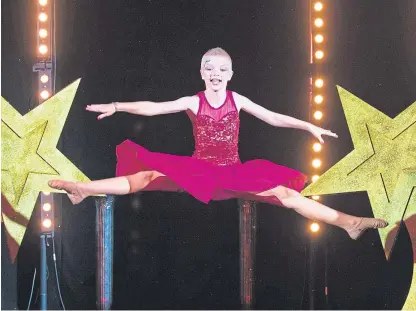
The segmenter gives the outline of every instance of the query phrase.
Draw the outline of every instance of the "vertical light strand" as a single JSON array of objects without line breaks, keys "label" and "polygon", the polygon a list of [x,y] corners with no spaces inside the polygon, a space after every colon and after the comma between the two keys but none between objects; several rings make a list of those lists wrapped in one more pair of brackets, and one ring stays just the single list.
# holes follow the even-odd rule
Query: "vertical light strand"
[{"label": "vertical light strand", "polygon": [[[38,79],[37,96],[37,104],[40,105],[47,100],[53,95],[52,83],[53,83],[52,75],[53,69],[52,58],[55,52],[52,46],[52,40],[51,35],[54,30],[54,25],[55,21],[52,15],[52,10],[53,0],[31,0],[36,2],[36,39],[36,50],[37,62],[33,65],[33,70],[37,75]],[[41,192],[40,197],[40,202],[41,206],[40,211],[40,237],[41,241],[40,246],[41,251],[40,272],[40,309],[44,310],[48,309],[48,302],[47,295],[48,291],[47,278],[47,254],[46,249],[49,244],[48,239],[52,239],[54,261],[56,259],[54,243],[55,221],[55,214],[54,197],[51,193]],[[60,291],[59,283],[58,288],[62,306],[64,307]],[[56,269],[56,260],[55,265],[56,279],[58,283],[58,276]]]},{"label": "vertical light strand", "polygon": [[[324,108],[326,98],[324,92],[326,82],[323,77],[324,76],[323,67],[326,57],[326,52],[324,48],[326,40],[326,35],[325,31],[328,27],[326,18],[325,17],[325,1],[309,0],[309,24],[310,32],[309,36],[310,44],[310,67],[311,67],[309,83],[309,118],[311,123],[319,125],[322,123],[325,117]],[[318,178],[323,166],[322,154],[323,152],[323,147],[319,142],[313,141],[311,144],[309,162],[311,169],[312,182]],[[320,196],[312,196],[313,199],[318,200]]]},{"label": "vertical light strand", "polygon": [[[38,86],[37,91],[38,105],[40,105],[51,97],[54,91],[53,88],[54,81],[52,74],[54,68],[52,61],[55,53],[53,45],[54,38],[53,37],[55,20],[52,11],[53,0],[35,0],[37,9],[36,12],[37,16],[36,29],[37,43],[36,50],[37,61],[33,67],[33,71],[37,73],[38,79]],[[53,235],[54,227],[54,198],[53,194],[41,192],[40,196],[42,209],[41,210],[41,224],[42,232],[51,232]],[[47,210],[44,209],[46,205]]]}]

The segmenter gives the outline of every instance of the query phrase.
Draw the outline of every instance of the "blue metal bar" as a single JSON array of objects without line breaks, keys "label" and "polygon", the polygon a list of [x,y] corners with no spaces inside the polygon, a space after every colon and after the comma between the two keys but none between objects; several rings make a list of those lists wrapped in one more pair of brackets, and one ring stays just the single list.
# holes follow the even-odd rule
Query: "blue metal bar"
[{"label": "blue metal bar", "polygon": [[47,310],[47,268],[46,247],[46,236],[45,234],[41,234],[40,239],[40,291],[40,310]]},{"label": "blue metal bar", "polygon": [[114,196],[106,196],[108,197],[98,198],[95,200],[96,208],[96,227],[97,249],[97,309],[102,310],[110,310],[112,303],[113,271],[113,255],[114,243],[113,239],[114,225]]}]

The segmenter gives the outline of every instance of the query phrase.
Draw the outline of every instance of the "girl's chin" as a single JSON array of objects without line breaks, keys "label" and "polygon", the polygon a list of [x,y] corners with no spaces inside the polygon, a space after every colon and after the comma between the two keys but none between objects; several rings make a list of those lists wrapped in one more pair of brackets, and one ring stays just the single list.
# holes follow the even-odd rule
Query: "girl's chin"
[{"label": "girl's chin", "polygon": [[213,86],[215,85],[210,85],[207,87],[213,91],[219,91],[224,89],[227,87],[224,85],[219,85]]}]

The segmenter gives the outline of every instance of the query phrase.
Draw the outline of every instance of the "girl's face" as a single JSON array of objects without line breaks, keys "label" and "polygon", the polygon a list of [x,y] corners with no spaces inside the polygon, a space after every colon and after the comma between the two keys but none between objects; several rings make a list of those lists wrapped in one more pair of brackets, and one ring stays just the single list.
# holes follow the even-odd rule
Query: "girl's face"
[{"label": "girl's face", "polygon": [[207,90],[210,89],[216,92],[220,90],[226,89],[228,81],[230,81],[233,74],[231,61],[228,57],[217,55],[209,56],[206,57],[201,69],[201,77],[205,82]]}]

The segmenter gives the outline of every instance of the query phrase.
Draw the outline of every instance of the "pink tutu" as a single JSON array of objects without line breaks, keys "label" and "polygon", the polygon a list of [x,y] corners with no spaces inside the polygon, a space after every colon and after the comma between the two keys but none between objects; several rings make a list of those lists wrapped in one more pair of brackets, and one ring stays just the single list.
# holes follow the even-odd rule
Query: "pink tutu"
[{"label": "pink tutu", "polygon": [[238,198],[266,202],[273,204],[282,205],[275,197],[263,197],[255,194],[283,185],[298,191],[302,190],[307,180],[306,176],[299,172],[290,168],[278,165],[266,160],[261,159],[249,161],[243,164],[239,163],[223,166],[219,166],[194,157],[173,155],[163,153],[153,152],[127,139],[117,147],[117,157],[118,161],[116,175],[123,176],[134,174],[140,171],[154,170],[166,175],[158,178],[149,184],[143,191],[185,191],[206,204],[211,200],[223,200],[233,198]]},{"label": "pink tutu", "polygon": [[156,190],[169,191],[185,191],[206,204],[211,200],[221,200],[236,198],[267,202],[272,204],[283,205],[275,196],[264,197],[257,194],[276,187],[282,185],[300,192],[303,188],[307,180],[306,176],[296,170],[261,159],[249,161],[242,164],[238,154],[239,114],[231,91],[227,91],[225,102],[218,108],[212,107],[208,102],[203,91],[198,93],[199,101],[199,107],[197,115],[187,111],[193,125],[193,132],[195,140],[195,153],[191,156],[181,156],[149,151],[145,148],[128,140],[117,146],[117,176],[131,175],[141,171],[156,171],[165,175],[158,178],[147,185],[144,191]]}]

